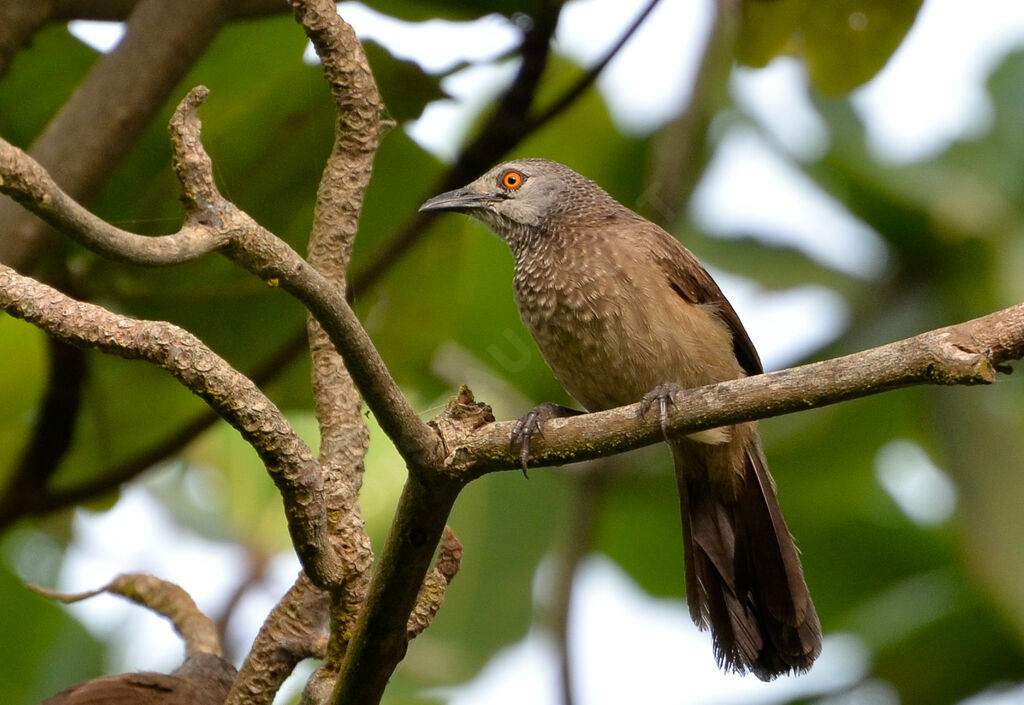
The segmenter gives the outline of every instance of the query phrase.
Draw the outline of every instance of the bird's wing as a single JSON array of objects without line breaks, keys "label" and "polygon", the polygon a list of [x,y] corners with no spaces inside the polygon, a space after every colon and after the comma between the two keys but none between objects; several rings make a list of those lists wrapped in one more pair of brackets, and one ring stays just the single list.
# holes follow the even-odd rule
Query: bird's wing
[{"label": "bird's wing", "polygon": [[741,366],[749,376],[764,372],[759,356],[737,314],[714,280],[693,254],[673,237],[661,228],[645,220],[654,236],[650,239],[655,259],[666,276],[671,287],[686,301],[711,308],[726,324],[732,333],[734,352]]}]

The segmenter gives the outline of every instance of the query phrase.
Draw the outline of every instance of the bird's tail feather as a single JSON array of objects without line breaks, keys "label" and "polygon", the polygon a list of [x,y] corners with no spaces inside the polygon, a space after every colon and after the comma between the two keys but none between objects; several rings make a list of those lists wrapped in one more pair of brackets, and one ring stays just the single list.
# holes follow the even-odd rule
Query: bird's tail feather
[{"label": "bird's tail feather", "polygon": [[711,628],[718,665],[739,672],[751,672],[765,681],[782,674],[807,671],[821,650],[821,627],[804,579],[798,553],[781,513],[756,431],[752,426],[738,427],[730,443],[712,446],[683,439],[672,443],[681,505],[685,551],[687,598],[691,616],[700,629]]}]

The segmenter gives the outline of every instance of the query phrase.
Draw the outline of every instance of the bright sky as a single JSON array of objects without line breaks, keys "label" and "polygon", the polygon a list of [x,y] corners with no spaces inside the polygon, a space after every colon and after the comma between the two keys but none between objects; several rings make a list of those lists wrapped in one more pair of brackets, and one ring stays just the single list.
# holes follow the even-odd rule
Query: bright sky
[{"label": "bright sky", "polygon": [[[624,703],[765,703],[836,689],[858,677],[867,666],[867,655],[854,636],[829,634],[822,658],[808,677],[763,684],[753,679],[722,675],[714,666],[707,638],[692,627],[682,603],[650,599],[617,567],[596,556],[582,570],[571,628],[581,705]],[[747,127],[727,132],[692,204],[692,216],[708,230],[726,236],[749,229],[800,248],[826,265],[855,276],[870,278],[883,267],[885,251],[877,236],[822,193],[787,160],[819,154],[830,138],[803,91],[799,64],[782,58],[763,70],[736,70],[731,85],[737,101],[775,136],[775,148]],[[982,80],[1006,53],[1024,42],[1024,3],[1001,0],[926,0],[915,27],[886,69],[853,98],[878,157],[896,163],[928,158],[957,138],[983,132],[991,116]],[[515,67],[491,61],[515,45],[519,33],[510,23],[496,15],[473,23],[432,22],[417,24],[388,19],[356,3],[342,3],[342,13],[364,38],[373,38],[436,73],[465,60],[474,65],[446,78],[443,86],[454,99],[430,106],[408,132],[430,150],[449,160],[474,115],[510,78]],[[154,503],[143,489],[132,489],[111,512],[101,515],[80,514],[60,588],[74,590],[96,587],[123,570],[143,570],[176,577],[204,608],[215,608],[228,586],[218,579],[243,559],[232,550],[190,537],[158,512],[149,527],[137,525],[142,503]],[[710,0],[665,0],[597,83],[618,126],[634,135],[650,132],[670,117],[685,97],[711,12]],[[782,366],[842,331],[846,307],[836,294],[820,288],[802,288],[768,296],[749,281],[714,272],[744,319],[769,368]],[[523,641],[499,653],[476,680],[451,692],[455,705],[508,702],[553,705],[558,701],[548,641],[533,631]],[[913,443],[896,440],[880,451],[876,469],[880,482],[909,517],[927,526],[943,522],[955,506],[955,491],[942,471]],[[586,66],[601,55],[643,3],[639,0],[573,0],[567,4],[557,35],[557,49]],[[180,659],[180,643],[160,621],[105,597],[72,609],[95,631],[157,629],[145,652],[126,648],[117,669],[166,668]],[[295,558],[283,558],[266,590],[246,606],[256,624],[294,577]],[[73,23],[72,30],[84,40],[110,48],[120,37],[118,25]],[[895,702],[883,683],[871,682],[854,692],[875,702]],[[996,705],[998,695],[974,697],[969,705]],[[686,663],[686,687],[680,688],[679,666]],[[244,645],[252,634],[234,636]]]}]

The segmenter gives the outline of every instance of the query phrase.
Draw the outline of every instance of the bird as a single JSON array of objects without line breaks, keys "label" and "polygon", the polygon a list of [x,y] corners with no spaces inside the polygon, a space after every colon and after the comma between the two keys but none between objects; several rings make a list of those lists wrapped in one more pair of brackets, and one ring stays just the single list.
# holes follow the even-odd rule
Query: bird
[{"label": "bird", "polygon": [[172,674],[149,672],[128,673],[102,677],[73,686],[39,703],[39,705],[221,705],[227,697],[236,675],[236,669],[217,655],[201,652],[191,656]]},{"label": "bird", "polygon": [[[593,412],[641,402],[642,413],[659,408],[664,430],[667,407],[677,391],[763,373],[761,361],[734,308],[696,257],[665,230],[616,201],[596,183],[559,162],[526,157],[499,164],[466,186],[432,197],[420,206],[420,212],[453,211],[479,220],[508,245],[514,258],[513,291],[520,315],[557,380],[584,409]],[[711,630],[715,661],[726,671],[753,674],[763,680],[806,672],[821,652],[821,625],[806,584],[798,551],[780,509],[756,424],[750,422],[666,438],[673,456],[682,520],[686,595],[690,615],[699,628]],[[547,402],[537,407],[517,422],[511,442],[522,451],[524,471],[531,438],[543,433],[543,423],[551,418],[581,412]]]}]

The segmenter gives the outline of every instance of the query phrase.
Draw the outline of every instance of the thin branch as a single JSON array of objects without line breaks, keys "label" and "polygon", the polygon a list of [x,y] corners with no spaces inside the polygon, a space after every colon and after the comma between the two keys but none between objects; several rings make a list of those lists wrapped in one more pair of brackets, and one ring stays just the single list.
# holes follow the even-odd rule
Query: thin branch
[{"label": "thin branch", "polygon": [[618,54],[643,23],[656,6],[660,0],[650,0],[647,4],[623,33],[615,44],[607,51],[605,55],[586,71],[584,75],[549,106],[539,114],[530,119],[528,130],[532,131],[537,130],[569,107],[590,88],[607,66]]},{"label": "thin branch", "polygon": [[187,658],[203,653],[221,656],[223,652],[215,624],[201,612],[189,594],[177,584],[144,574],[121,574],[105,586],[97,589],[75,594],[63,593],[32,584],[28,586],[34,593],[69,604],[81,601],[102,593],[121,595],[168,619],[185,643]]},{"label": "thin branch", "polygon": [[186,222],[176,234],[155,237],[140,235],[118,229],[85,209],[63,190],[44,167],[29,155],[0,138],[0,192],[5,193],[44,221],[98,253],[115,260],[151,266],[165,266],[190,261],[227,245],[230,234],[202,224]]},{"label": "thin branch", "polygon": [[[1024,303],[973,320],[839,358],[684,391],[677,395],[669,411],[668,432],[675,435],[805,410],[918,384],[969,385],[993,383],[998,372],[1010,372],[1007,362],[1024,358]],[[531,445],[530,465],[558,465],[634,449],[664,440],[659,420],[654,414],[643,417],[640,403],[545,423],[544,436]],[[519,469],[518,456],[509,450],[508,440],[514,421],[484,425],[469,437],[444,441],[450,452],[445,462],[451,477],[467,480],[489,472]]]},{"label": "thin branch", "polygon": [[224,701],[225,705],[239,704],[262,705],[271,703],[284,680],[289,676],[300,661],[310,657],[323,657],[323,640],[329,602],[328,593],[315,587],[305,573],[300,573],[295,583],[273,609],[261,628],[228,696]]},{"label": "thin branch", "polygon": [[[7,491],[0,507],[0,531],[22,516],[45,513],[80,503],[114,490],[160,462],[181,452],[182,448],[221,419],[217,413],[209,410],[187,421],[135,455],[98,473],[96,477],[65,488],[53,489],[41,488],[31,496],[19,493],[17,501],[7,499]],[[300,352],[307,349],[306,335],[304,330],[292,336],[276,351],[247,375],[257,387],[262,387],[291,363]]]},{"label": "thin branch", "polygon": [[0,308],[38,327],[55,338],[74,345],[89,347],[129,359],[141,359],[160,366],[207,403],[236,428],[257,452],[284,497],[289,528],[295,548],[306,570],[323,584],[336,584],[342,580],[343,569],[327,539],[326,513],[318,463],[281,413],[248,378],[233,369],[193,335],[169,323],[139,320],[112,313],[96,305],[76,301],[58,291],[0,265]]}]

